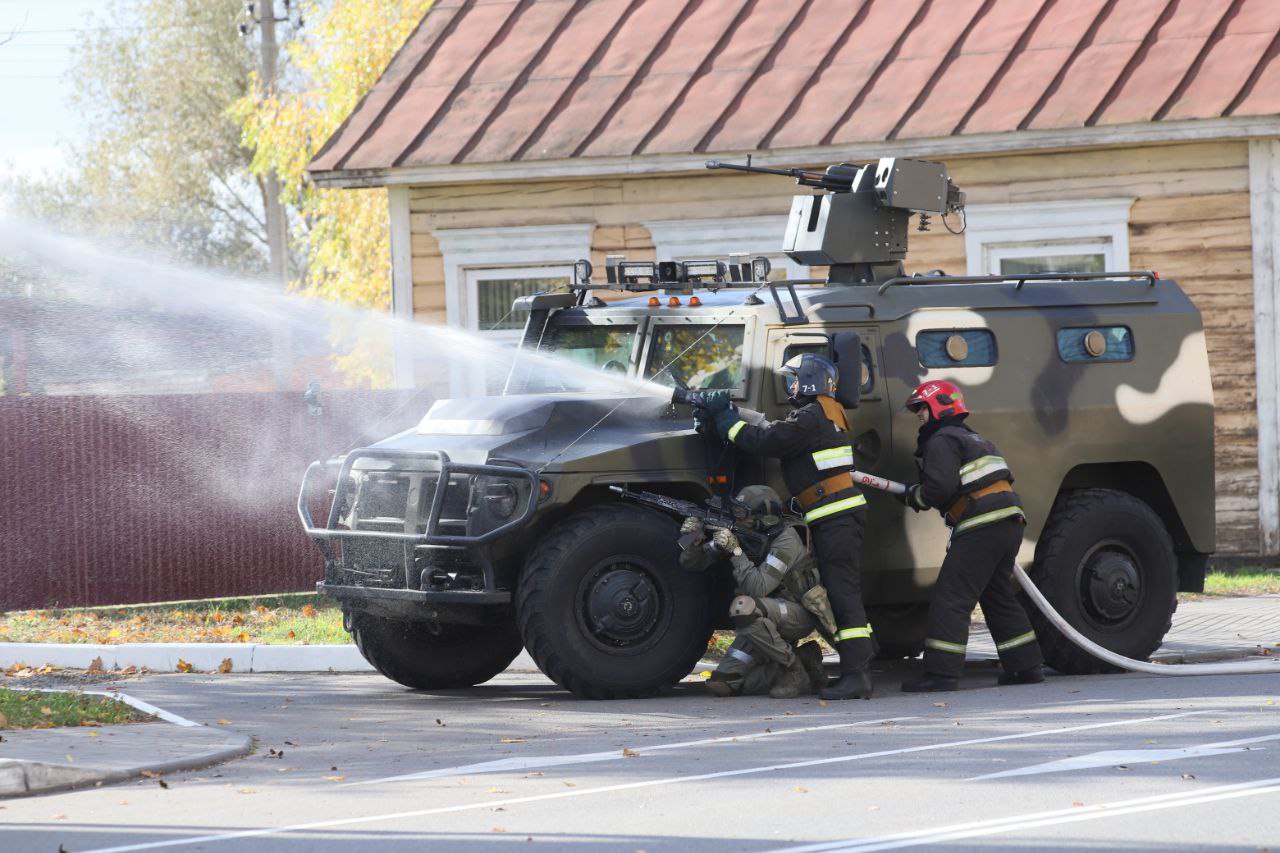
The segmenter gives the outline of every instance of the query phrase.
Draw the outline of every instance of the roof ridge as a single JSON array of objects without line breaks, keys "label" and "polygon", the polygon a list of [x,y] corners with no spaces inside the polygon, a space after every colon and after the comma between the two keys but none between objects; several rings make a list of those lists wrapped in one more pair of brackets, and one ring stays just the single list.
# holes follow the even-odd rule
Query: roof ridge
[{"label": "roof ridge", "polygon": [[776,54],[785,48],[786,44],[798,29],[812,7],[814,0],[802,0],[802,7],[792,18],[775,44],[774,48],[766,52],[763,58],[752,71],[748,78],[721,111],[706,132],[693,147],[693,151],[704,151],[716,134],[720,132],[727,122],[729,117],[743,101],[748,91],[761,75],[773,67]]},{"label": "roof ridge", "polygon": [[704,77],[716,58],[730,42],[734,34],[759,3],[759,0],[744,0],[733,19],[720,35],[715,44],[705,55],[695,70],[684,83],[679,91],[671,100],[667,107],[632,150],[633,155],[641,153],[651,140],[665,129],[694,83]]},{"label": "roof ridge", "polygon": [[402,165],[405,159],[424,142],[426,138],[444,118],[453,103],[463,91],[467,89],[476,70],[497,45],[501,43],[514,25],[533,4],[535,0],[517,0],[513,8],[501,25],[493,33],[483,47],[478,51],[466,70],[455,82],[449,93],[437,106],[430,117],[391,163],[393,167]]},{"label": "roof ridge", "polygon": [[594,50],[556,101],[515,150],[509,158],[513,161],[520,160],[529,149],[563,111],[573,99],[577,92],[588,79],[612,44],[618,33],[645,0],[629,0],[628,4],[604,38],[599,41]]},{"label": "roof ridge", "polygon": [[1109,106],[1114,102],[1137,68],[1143,62],[1151,47],[1157,39],[1156,35],[1171,19],[1182,0],[1166,0],[1166,5],[1144,37],[1142,42],[1116,78],[1095,109],[1083,123],[1087,126],[1094,126]]},{"label": "roof ridge", "polygon": [[[679,28],[678,24],[666,31],[661,38],[656,41],[642,63],[638,66],[631,79],[609,108],[603,111],[601,116],[569,155],[577,158],[599,135],[612,115],[633,93],[649,70],[656,62],[658,57],[670,44]],[[691,8],[701,4],[702,0],[685,0],[684,8],[677,22],[686,18]]]},{"label": "roof ridge", "polygon": [[488,114],[478,125],[473,133],[454,155],[451,162],[461,163],[479,143],[496,118],[500,115],[515,96],[527,83],[532,69],[542,62],[563,33],[590,0],[573,0],[571,5],[555,26],[550,34],[513,80],[511,84],[490,110]]},{"label": "roof ridge", "polygon": [[1045,89],[1027,114],[1017,125],[1018,130],[1026,129],[1058,90],[1069,71],[1079,57],[1092,43],[1097,32],[1116,7],[1118,0],[1106,0],[1106,2],[1096,15],[1084,34],[1075,44],[1070,55],[1057,71],[1053,79]]},{"label": "roof ridge", "polygon": [[1152,116],[1152,121],[1161,120],[1181,98],[1194,80],[1212,49],[1222,38],[1228,25],[1238,12],[1243,4],[1244,0],[1234,0],[1224,11],[1221,17],[1177,85],[1162,105]]},{"label": "roof ridge", "polygon": [[[848,41],[854,31],[867,16],[875,0],[862,0],[862,4],[854,14],[843,30],[807,78],[803,86],[798,90],[802,93],[807,92],[830,66],[833,59]],[[757,143],[757,148],[767,148],[774,137],[799,108],[802,96],[793,99],[774,123]]]},{"label": "roof ridge", "polygon": [[965,126],[977,111],[985,105],[1019,56],[1023,54],[1027,45],[1054,4],[1056,0],[1042,0],[1040,7],[1027,24],[985,86],[950,133],[956,135],[962,133]]},{"label": "roof ridge", "polygon": [[933,0],[924,0],[911,19],[899,34],[888,52],[883,56],[875,69],[836,121],[820,139],[818,144],[829,145],[836,131],[848,121],[865,100],[867,95],[884,72],[893,62],[911,32],[918,26],[932,6]]},{"label": "roof ridge", "polygon": [[961,53],[963,45],[977,24],[990,10],[997,0],[983,0],[982,5],[977,9],[951,46],[929,79],[917,94],[915,98],[885,137],[887,139],[894,139],[915,113],[926,101],[947,69]]}]

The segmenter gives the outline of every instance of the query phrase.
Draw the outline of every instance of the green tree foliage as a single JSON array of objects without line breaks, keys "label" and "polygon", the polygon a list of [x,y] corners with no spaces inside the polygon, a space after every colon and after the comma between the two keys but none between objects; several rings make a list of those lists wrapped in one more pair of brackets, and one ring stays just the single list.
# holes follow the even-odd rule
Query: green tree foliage
[{"label": "green tree foliage", "polygon": [[[286,47],[298,80],[290,85],[267,88],[256,77],[251,92],[233,107],[232,114],[243,124],[244,144],[255,151],[251,169],[260,177],[273,169],[280,178],[283,200],[299,212],[292,238],[306,253],[295,287],[306,295],[377,309],[390,307],[390,255],[386,189],[323,189],[311,182],[305,170],[309,161],[370,89],[429,8],[431,0],[332,0],[310,4],[304,15],[308,22],[303,32]],[[345,329],[340,332],[352,348],[339,365],[351,377],[378,387],[390,381],[388,342],[374,330]]]},{"label": "green tree foliage", "polygon": [[15,212],[73,232],[160,250],[180,260],[241,272],[259,272],[266,267],[261,187],[248,170],[253,153],[242,146],[240,127],[226,111],[248,91],[257,58],[254,46],[236,32],[244,10],[243,0],[112,0],[99,17],[88,22],[71,71],[76,106],[87,117],[88,131],[82,140],[68,144],[69,173],[14,179],[4,188]]},{"label": "green tree foliage", "polygon": [[299,83],[268,90],[256,77],[251,92],[231,110],[243,125],[244,143],[255,151],[251,169],[260,176],[274,170],[281,180],[283,201],[297,208],[301,218],[294,237],[303,237],[307,258],[298,286],[307,294],[369,307],[389,307],[390,262],[386,189],[351,190],[319,188],[310,181],[305,170],[309,161],[365,95],[427,11],[431,0],[333,0],[309,5],[306,28],[286,48]]}]

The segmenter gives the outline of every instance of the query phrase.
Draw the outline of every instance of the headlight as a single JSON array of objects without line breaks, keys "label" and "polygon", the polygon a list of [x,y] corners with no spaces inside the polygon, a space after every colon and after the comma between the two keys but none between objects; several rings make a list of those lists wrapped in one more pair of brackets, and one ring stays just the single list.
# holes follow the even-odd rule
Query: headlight
[{"label": "headlight", "polygon": [[514,485],[506,481],[491,481],[484,488],[482,499],[487,510],[494,518],[506,519],[511,517],[515,511],[519,495]]}]

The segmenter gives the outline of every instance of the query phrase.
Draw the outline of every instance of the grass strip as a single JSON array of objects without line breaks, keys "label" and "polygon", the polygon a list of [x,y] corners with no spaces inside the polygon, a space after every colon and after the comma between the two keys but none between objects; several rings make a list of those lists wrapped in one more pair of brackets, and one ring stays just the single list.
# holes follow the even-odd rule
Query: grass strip
[{"label": "grass strip", "polygon": [[0,687],[0,729],[45,729],[57,727],[109,725],[150,720],[151,716],[112,698],[73,692],[49,692],[16,690]]},{"label": "grass strip", "polygon": [[332,599],[312,593],[299,593],[140,605],[17,611],[0,614],[0,642],[38,642],[88,644],[152,643],[161,642],[188,643],[343,644],[351,641],[342,627],[341,609]]}]

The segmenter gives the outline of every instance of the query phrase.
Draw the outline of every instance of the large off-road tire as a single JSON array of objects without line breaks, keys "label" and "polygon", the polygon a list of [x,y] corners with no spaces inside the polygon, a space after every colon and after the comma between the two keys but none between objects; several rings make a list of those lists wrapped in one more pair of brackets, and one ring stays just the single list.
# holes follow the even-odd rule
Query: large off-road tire
[{"label": "large off-road tire", "polygon": [[923,651],[927,630],[928,603],[911,603],[896,605],[874,605],[866,607],[868,618],[873,627],[873,635],[877,649],[877,659],[892,660],[915,657]]},{"label": "large off-road tire", "polygon": [[572,516],[547,532],[528,559],[518,585],[517,616],[524,645],[545,675],[577,695],[595,699],[647,697],[687,676],[704,651],[710,632],[711,583],[707,574],[683,571],[678,564],[676,521],[641,508],[603,505]]},{"label": "large off-road tire", "polygon": [[407,687],[426,690],[468,687],[485,682],[504,670],[519,653],[522,647],[518,631],[513,623],[479,626],[400,621],[353,612],[348,619],[348,629],[363,657],[385,676]]},{"label": "large off-road tire", "polygon": [[[1170,626],[1176,605],[1177,563],[1170,536],[1160,519],[1146,503],[1126,493],[1105,489],[1068,490],[1058,496],[1038,545],[1031,577],[1057,612],[1089,639],[1118,654],[1144,662],[1161,643]],[[1061,634],[1029,600],[1022,597],[1048,664],[1062,673],[1085,674],[1120,671],[1085,652]]]}]

